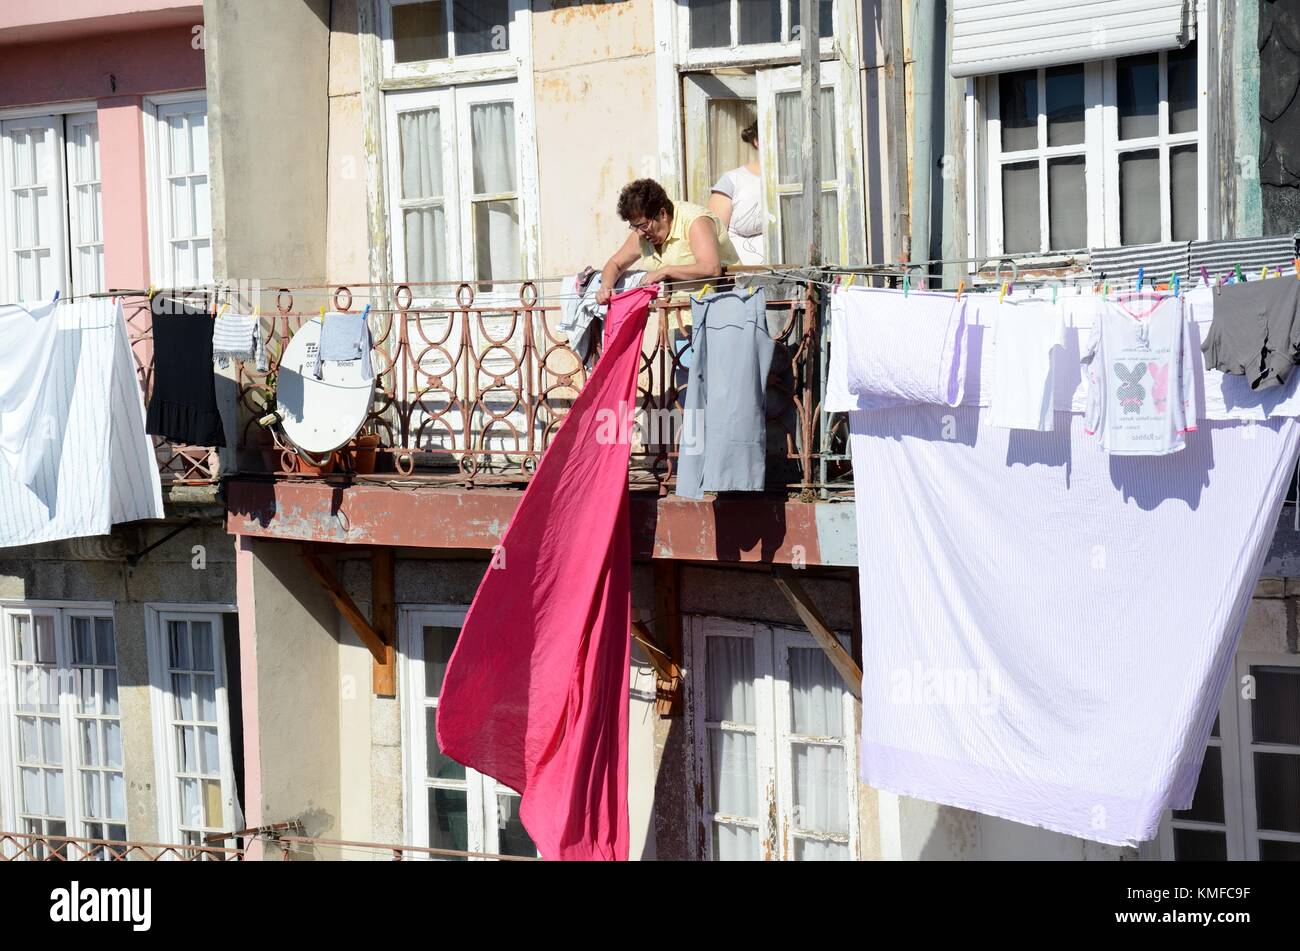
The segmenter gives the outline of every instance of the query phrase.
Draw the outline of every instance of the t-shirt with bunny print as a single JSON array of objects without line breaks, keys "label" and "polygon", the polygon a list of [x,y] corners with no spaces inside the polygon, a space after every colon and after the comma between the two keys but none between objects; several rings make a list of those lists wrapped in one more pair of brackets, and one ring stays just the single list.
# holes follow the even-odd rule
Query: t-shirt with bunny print
[{"label": "t-shirt with bunny print", "polygon": [[1191,350],[1195,335],[1188,326],[1183,297],[1138,297],[1102,303],[1081,358],[1089,388],[1084,424],[1087,434],[1096,435],[1103,450],[1116,455],[1164,455],[1183,449],[1186,432],[1195,431],[1194,364]]}]

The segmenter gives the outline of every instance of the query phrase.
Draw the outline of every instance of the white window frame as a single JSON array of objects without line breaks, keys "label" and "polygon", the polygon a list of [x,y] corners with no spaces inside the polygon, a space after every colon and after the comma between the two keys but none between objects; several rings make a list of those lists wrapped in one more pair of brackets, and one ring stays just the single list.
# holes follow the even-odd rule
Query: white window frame
[{"label": "white window frame", "polygon": [[[477,103],[511,101],[514,106],[517,190],[506,197],[517,199],[519,208],[520,275],[523,280],[539,272],[539,248],[531,236],[538,234],[538,198],[535,137],[532,128],[532,109],[526,98],[522,83],[498,82],[473,85],[405,90],[383,94],[386,162],[384,179],[389,217],[388,229],[391,272],[398,281],[407,278],[403,209],[428,203],[401,199],[401,156],[398,117],[403,112],[439,108],[443,143],[443,204],[447,226],[448,280],[475,284],[473,202],[494,197],[472,194],[472,137],[470,133],[470,108]],[[518,301],[518,281],[506,281],[490,290],[476,291],[475,302]],[[414,302],[421,306],[453,299],[455,285],[432,292],[421,291]]]},{"label": "white window frame", "polygon": [[[501,783],[468,767],[465,780],[428,780],[425,758],[427,747],[426,708],[436,708],[438,700],[426,698],[424,662],[423,627],[427,625],[462,628],[468,611],[468,606],[446,605],[407,605],[399,608],[400,695],[401,700],[403,764],[403,787],[405,791],[404,825],[407,844],[426,848],[429,841],[427,789],[435,787],[466,790],[467,796],[467,851],[499,854],[499,831],[497,805],[499,794],[519,795]],[[416,852],[415,858],[439,859]],[[470,861],[491,861],[483,858],[470,858]]]},{"label": "white window frame", "polygon": [[381,61],[383,75],[386,80],[426,83],[472,82],[512,77],[520,70],[521,52],[527,45],[526,33],[529,27],[530,4],[525,0],[509,0],[508,50],[456,56],[454,48],[454,32],[451,28],[453,3],[473,0],[448,0],[445,7],[449,57],[443,59],[397,63],[395,59],[395,45],[393,25],[393,7],[417,3],[423,0],[378,0]]},{"label": "white window frame", "polygon": [[158,836],[164,844],[185,844],[178,780],[179,768],[173,735],[174,701],[169,675],[168,622],[174,620],[209,622],[214,633],[215,696],[224,827],[221,831],[238,831],[241,812],[237,798],[233,763],[231,759],[231,729],[228,698],[229,682],[225,653],[224,615],[238,612],[234,604],[192,604],[150,603],[145,605],[145,621],[150,682],[150,702],[153,736]]},{"label": "white window frame", "polygon": [[[51,247],[52,254],[61,255],[62,265],[58,268],[59,282],[57,289],[62,296],[92,292],[103,287],[82,288],[74,283],[70,249],[73,235],[70,219],[73,210],[69,188],[67,124],[71,121],[98,123],[97,104],[93,101],[78,101],[37,107],[24,107],[0,110],[0,129],[38,119],[47,119],[54,134],[54,154],[60,157],[57,175],[59,193],[56,202],[61,212]],[[11,248],[13,223],[9,213],[9,191],[12,180],[12,156],[6,140],[0,136],[0,254],[4,255],[0,268],[0,300],[14,300],[18,297]]]},{"label": "white window frame", "polygon": [[[14,661],[12,643],[11,617],[38,614],[52,614],[54,621],[57,681],[60,691],[58,714],[61,732],[61,763],[64,774],[64,822],[67,836],[83,838],[83,823],[100,819],[86,816],[80,779],[80,756],[76,741],[78,709],[76,695],[69,689],[71,678],[63,674],[73,670],[71,650],[71,617],[107,618],[114,626],[115,660],[120,653],[112,602],[28,600],[0,600],[0,673],[4,678],[0,693],[7,701],[4,705],[4,723],[0,727],[0,767],[5,777],[0,784],[0,826],[19,833],[22,798],[22,787],[18,770],[19,752],[17,697],[10,696],[14,686]],[[123,734],[123,796],[126,800],[125,732],[122,715],[120,665],[115,662],[114,670],[119,672],[118,722]],[[125,826],[128,820],[125,814],[119,824]],[[129,814],[129,803],[123,804]]]},{"label": "white window frame", "polygon": [[1120,247],[1119,154],[1130,151],[1158,148],[1161,158],[1161,242],[1171,241],[1171,199],[1169,193],[1169,149],[1181,145],[1197,145],[1198,184],[1198,239],[1209,235],[1209,133],[1214,105],[1209,84],[1213,38],[1204,27],[1205,10],[1197,5],[1197,88],[1199,108],[1196,132],[1168,134],[1167,51],[1159,51],[1159,135],[1150,138],[1119,140],[1116,95],[1116,58],[1085,63],[1085,137],[1083,145],[1049,147],[1046,142],[1045,68],[1039,68],[1039,137],[1036,149],[1002,153],[1001,148],[999,73],[969,80],[966,98],[967,161],[979,172],[968,179],[968,242],[977,255],[995,256],[1004,254],[1002,210],[1001,165],[1032,160],[1040,161],[1039,202],[1041,249],[1014,253],[1027,256],[1051,252],[1049,246],[1046,160],[1058,155],[1086,155],[1087,231],[1089,247]]},{"label": "white window frame", "polygon": [[[831,90],[836,109],[835,140],[836,178],[826,178],[823,169],[822,192],[834,191],[837,197],[837,220],[833,222],[822,221],[823,236],[830,227],[835,227],[839,250],[837,264],[855,260],[866,237],[862,221],[853,221],[853,209],[858,205],[853,196],[861,195],[860,168],[853,164],[850,143],[858,141],[859,118],[849,115],[839,61],[821,63],[821,87]],[[798,263],[790,260],[791,250],[782,248],[781,195],[802,194],[802,182],[779,185],[779,164],[777,143],[776,98],[779,94],[801,91],[801,74],[798,66],[759,71],[758,77],[759,148],[761,159],[766,217],[764,231],[767,260],[771,262]]]},{"label": "white window frame", "polygon": [[1177,818],[1169,810],[1164,814],[1156,840],[1139,851],[1143,858],[1170,861],[1176,860],[1173,833],[1175,829],[1223,832],[1226,836],[1228,861],[1258,861],[1260,839],[1270,839],[1300,843],[1300,833],[1287,833],[1265,830],[1262,834],[1257,825],[1253,752],[1280,751],[1300,756],[1293,747],[1254,742],[1250,700],[1242,696],[1244,678],[1250,677],[1252,666],[1300,667],[1300,655],[1275,653],[1239,652],[1234,661],[1233,675],[1225,686],[1219,713],[1219,737],[1210,737],[1207,745],[1221,748],[1224,798],[1224,822],[1216,823]]},{"label": "white window frame", "polygon": [[[738,7],[743,0],[731,0],[730,22],[731,26],[731,42],[728,46],[694,49],[690,46],[690,22],[691,12],[688,0],[680,0],[677,17],[679,61],[686,68],[706,68],[715,66],[770,63],[774,61],[797,62],[800,56],[800,41],[787,39],[783,42],[740,44]],[[841,39],[840,33],[843,20],[841,7],[854,5],[847,0],[835,0],[832,15],[836,30],[836,37],[819,37],[820,51],[823,57],[834,56],[836,40]],[[782,16],[782,36],[789,37],[791,32],[790,0],[781,0]]]},{"label": "white window frame", "polygon": [[[69,279],[67,285],[73,295],[105,290],[106,286],[102,178],[102,156],[97,113],[82,112],[65,116],[65,167],[67,171],[65,179],[68,207],[68,229],[67,240],[69,264]],[[70,133],[74,126],[92,125],[94,142],[93,148],[98,174],[93,180],[77,181],[74,172],[76,160],[74,136]],[[98,241],[82,242],[78,240],[82,225],[79,205],[74,192],[75,188],[88,186],[98,190],[97,212],[99,217]],[[76,280],[78,268],[77,260],[79,250],[88,247],[98,247],[100,259],[99,272],[91,287]]]},{"label": "white window frame", "polygon": [[[210,117],[205,89],[147,96],[143,102],[146,179],[151,281],[160,287],[175,287],[177,282],[170,263],[171,257],[168,251],[171,222],[169,190],[165,188],[162,152],[166,142],[166,115],[175,107],[192,107],[201,105],[207,122]],[[212,193],[212,173],[210,124],[208,130],[209,151],[207,176],[210,197]],[[216,266],[216,251],[214,238],[210,229],[208,238],[214,271]],[[209,216],[210,228],[212,219],[210,209]]]},{"label": "white window frame", "polygon": [[[716,815],[707,811],[703,801],[689,796],[688,823],[700,859],[713,860],[712,827],[715,821],[757,829],[760,840],[760,858],[771,860],[793,860],[795,852],[793,779],[792,742],[808,742],[801,737],[793,737],[788,727],[791,713],[788,662],[788,647],[821,650],[815,639],[805,631],[782,626],[709,616],[691,615],[686,617],[686,675],[690,683],[686,698],[686,716],[692,739],[692,787],[708,791],[711,783],[711,761],[708,744],[709,728],[756,734],[756,785],[757,821],[748,818]],[[754,646],[755,725],[706,722],[707,706],[706,637],[730,637],[751,639]],[[846,792],[849,826],[847,841],[850,861],[861,859],[858,789],[858,757],[855,701],[847,689],[841,689]],[[838,635],[846,648],[850,647],[847,636]],[[824,838],[813,834],[806,839]]]}]

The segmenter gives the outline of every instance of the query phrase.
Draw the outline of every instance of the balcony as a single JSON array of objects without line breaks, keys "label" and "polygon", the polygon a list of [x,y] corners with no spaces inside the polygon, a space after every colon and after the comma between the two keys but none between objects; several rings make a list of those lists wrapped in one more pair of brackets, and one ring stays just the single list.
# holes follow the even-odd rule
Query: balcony
[{"label": "balcony", "polygon": [[[240,474],[261,473],[283,479],[355,480],[461,486],[520,486],[527,482],[589,373],[558,327],[561,304],[542,298],[536,284],[527,282],[483,296],[468,282],[446,289],[451,298],[439,306],[417,306],[407,285],[281,288],[264,322],[271,362],[269,373],[259,374],[250,363],[238,366]],[[257,424],[272,403],[280,356],[297,329],[321,310],[357,312],[369,301],[377,391],[363,431],[379,437],[374,473],[357,473],[348,453],[339,453],[321,468],[304,461],[282,439]],[[768,325],[777,346],[768,388],[768,489],[810,499],[847,486],[843,423],[829,429],[821,425],[820,401],[826,366],[826,336],[814,285],[797,284],[768,306]],[[645,439],[634,439],[629,476],[633,487],[667,493],[673,484],[677,452],[671,441],[650,441],[668,428],[652,426],[683,406],[688,380],[677,345],[689,318],[689,301],[659,301],[653,306],[643,344],[637,399]],[[200,473],[199,452],[175,446],[171,469]]]}]

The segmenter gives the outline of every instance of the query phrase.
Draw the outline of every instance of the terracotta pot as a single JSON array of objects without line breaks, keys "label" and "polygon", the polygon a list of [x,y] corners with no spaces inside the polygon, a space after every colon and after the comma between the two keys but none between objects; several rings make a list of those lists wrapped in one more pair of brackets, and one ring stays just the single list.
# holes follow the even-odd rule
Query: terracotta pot
[{"label": "terracotta pot", "polygon": [[333,472],[335,467],[336,461],[335,456],[331,455],[327,461],[322,465],[314,465],[308,462],[300,456],[294,456],[295,465],[297,473],[312,476],[316,476]]},{"label": "terracotta pot", "polygon": [[371,474],[375,473],[377,451],[380,441],[379,434],[364,434],[355,438],[349,448],[352,455],[354,472],[358,474]]}]

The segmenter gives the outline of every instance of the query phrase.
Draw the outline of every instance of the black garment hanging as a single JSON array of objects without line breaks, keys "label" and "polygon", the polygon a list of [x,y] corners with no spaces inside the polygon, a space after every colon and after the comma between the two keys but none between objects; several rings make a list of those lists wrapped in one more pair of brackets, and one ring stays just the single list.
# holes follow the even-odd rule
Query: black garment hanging
[{"label": "black garment hanging", "polygon": [[222,447],[226,445],[221,417],[217,406],[213,368],[213,318],[206,310],[156,295],[151,303],[154,356],[153,390],[147,413],[146,430],[149,434],[163,437],[173,442],[199,446]]}]

